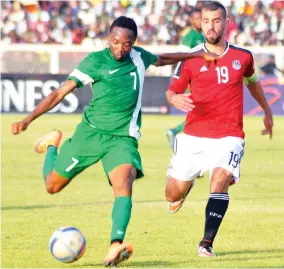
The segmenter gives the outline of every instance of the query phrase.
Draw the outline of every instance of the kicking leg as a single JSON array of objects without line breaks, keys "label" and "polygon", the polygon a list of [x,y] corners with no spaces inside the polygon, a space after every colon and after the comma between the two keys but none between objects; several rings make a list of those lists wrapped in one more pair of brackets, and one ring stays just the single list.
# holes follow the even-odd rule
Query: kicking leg
[{"label": "kicking leg", "polygon": [[209,200],[208,201],[205,212],[205,225],[204,236],[199,245],[199,256],[204,257],[209,257],[216,256],[213,251],[213,242],[223,219],[226,213],[228,206],[229,202],[229,198],[228,189],[232,181],[232,173],[226,169],[220,168],[215,168],[212,173],[211,179]]},{"label": "kicking leg", "polygon": [[132,195],[132,188],[133,182],[136,177],[136,169],[130,164],[122,164],[112,170],[109,174],[109,178],[114,190],[115,199],[112,212],[112,222],[111,241],[111,245],[109,251],[106,256],[104,260],[105,266],[112,267],[123,261],[129,259],[133,252],[133,246],[123,242],[126,232],[127,227],[131,217],[132,201],[131,197]]},{"label": "kicking leg", "polygon": [[168,206],[168,211],[172,214],[177,212],[182,206],[188,194],[194,185],[195,181],[194,180],[190,181],[183,181],[177,180],[172,177],[168,177],[168,179],[165,190],[165,195],[167,200],[169,201]]},{"label": "kicking leg", "polygon": [[43,176],[45,183],[46,189],[48,193],[53,194],[58,192],[66,186],[70,181],[70,180],[59,175],[54,169],[57,157],[57,151],[62,137],[62,133],[58,130],[54,130],[38,140],[36,142],[34,145],[35,152],[40,153],[46,153],[43,169]]}]

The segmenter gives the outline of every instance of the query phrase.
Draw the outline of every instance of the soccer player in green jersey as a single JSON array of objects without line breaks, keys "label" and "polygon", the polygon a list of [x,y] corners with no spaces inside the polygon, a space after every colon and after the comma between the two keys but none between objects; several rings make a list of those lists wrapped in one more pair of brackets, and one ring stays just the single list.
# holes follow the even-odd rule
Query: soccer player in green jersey
[{"label": "soccer player in green jersey", "polygon": [[101,160],[106,175],[113,188],[115,197],[112,214],[111,246],[104,260],[105,266],[114,266],[130,257],[134,251],[132,245],[123,242],[131,214],[132,202],[132,190],[133,180],[143,176],[141,160],[138,150],[138,140],[140,136],[142,91],[145,74],[145,70],[152,64],[156,66],[171,64],[194,57],[202,57],[206,60],[214,60],[215,55],[211,54],[183,53],[167,53],[157,56],[139,47],[133,45],[137,37],[137,24],[131,19],[123,16],[115,19],[110,28],[109,41],[109,48],[96,52],[90,53],[69,76],[67,80],[39,103],[33,112],[21,121],[12,124],[12,134],[19,134],[27,128],[31,122],[60,103],[66,95],[77,88],[91,83],[93,96],[83,115],[81,123],[77,127],[72,137],[64,142],[58,155],[58,149],[62,135],[61,131],[55,130],[49,133],[35,143],[34,150],[38,153],[46,153],[43,169],[43,175],[47,192],[51,194],[59,192],[75,177],[87,168]]},{"label": "soccer player in green jersey", "polygon": [[181,44],[182,42],[182,45],[192,48],[204,42],[205,41],[204,37],[202,33],[201,24],[201,10],[199,9],[193,9],[190,14],[189,18],[190,24],[191,22],[191,27],[189,31],[183,38]]},{"label": "soccer player in green jersey", "polygon": [[[201,24],[201,10],[199,9],[193,9],[191,13],[190,14],[189,19],[191,26],[191,28],[187,34],[183,37],[182,42],[182,47],[181,45],[182,50],[188,51],[189,49],[193,48],[202,43],[205,41],[204,37],[202,33]],[[177,134],[183,131],[185,125],[185,121],[183,121],[183,122],[176,126],[176,127],[169,129],[167,129],[165,133],[167,137],[170,147],[173,148],[174,144],[174,139]]]}]

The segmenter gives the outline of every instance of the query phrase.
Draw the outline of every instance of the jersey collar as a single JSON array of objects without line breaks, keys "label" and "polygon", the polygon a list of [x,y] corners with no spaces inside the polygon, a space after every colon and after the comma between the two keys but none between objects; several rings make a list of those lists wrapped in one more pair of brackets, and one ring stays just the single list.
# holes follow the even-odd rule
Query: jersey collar
[{"label": "jersey collar", "polygon": [[[222,54],[218,55],[222,57],[223,56],[228,52],[229,48],[229,42],[226,41],[226,48],[225,50]],[[205,43],[203,43],[203,48],[206,52],[210,52],[206,47]]]}]

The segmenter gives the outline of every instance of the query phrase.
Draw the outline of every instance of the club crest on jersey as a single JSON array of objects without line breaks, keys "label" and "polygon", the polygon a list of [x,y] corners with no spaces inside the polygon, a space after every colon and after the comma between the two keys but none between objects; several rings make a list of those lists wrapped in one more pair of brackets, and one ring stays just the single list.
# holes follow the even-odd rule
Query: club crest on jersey
[{"label": "club crest on jersey", "polygon": [[241,68],[241,64],[240,61],[236,60],[235,59],[232,63],[232,65],[233,69],[238,70],[242,69]]}]

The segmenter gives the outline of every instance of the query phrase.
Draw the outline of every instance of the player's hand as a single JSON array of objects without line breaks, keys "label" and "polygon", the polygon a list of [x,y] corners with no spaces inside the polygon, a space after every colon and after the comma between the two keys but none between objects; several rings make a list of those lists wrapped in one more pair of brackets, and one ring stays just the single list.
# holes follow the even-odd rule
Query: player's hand
[{"label": "player's hand", "polygon": [[177,94],[173,96],[172,97],[170,101],[171,105],[180,110],[184,112],[187,112],[192,111],[195,106],[194,107],[193,101],[190,97],[191,93],[187,93],[185,94]]},{"label": "player's hand", "polygon": [[29,124],[29,123],[25,118],[24,120],[17,122],[13,123],[11,127],[12,134],[15,135],[20,134],[21,132],[26,130]]},{"label": "player's hand", "polygon": [[272,139],[273,131],[273,117],[271,113],[266,113],[268,114],[265,114],[264,118],[264,122],[265,130],[262,130],[261,134],[264,135],[269,135],[270,137],[270,139]]}]

